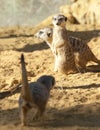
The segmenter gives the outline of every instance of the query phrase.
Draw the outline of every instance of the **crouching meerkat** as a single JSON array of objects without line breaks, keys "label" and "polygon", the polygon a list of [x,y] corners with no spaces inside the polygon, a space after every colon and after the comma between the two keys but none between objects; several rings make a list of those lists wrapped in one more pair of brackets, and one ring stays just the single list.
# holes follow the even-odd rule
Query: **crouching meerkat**
[{"label": "crouching meerkat", "polygon": [[50,91],[53,87],[55,84],[55,78],[53,76],[45,75],[42,76],[35,82],[28,83],[27,76],[26,68],[24,59],[24,55],[22,53],[21,58],[21,63],[22,79],[22,84],[21,93],[19,99],[19,107],[21,120],[22,126],[27,125],[27,123],[26,119],[27,113],[30,109],[35,108],[37,109],[37,114],[36,112],[35,118],[37,118],[43,115],[44,112],[46,108],[46,105],[48,101],[50,95]]},{"label": "crouching meerkat", "polygon": [[52,22],[54,26],[53,29],[53,34],[52,47],[52,51],[53,49],[55,56],[56,54],[55,67],[55,71],[59,71],[66,74],[75,73],[79,72],[78,71],[78,70],[75,63],[74,54],[71,47],[70,43],[68,39],[66,27],[67,16],[66,18],[64,15],[59,14],[54,16],[53,15]]},{"label": "crouching meerkat", "polygon": [[[68,36],[68,39],[75,57],[75,63],[80,70],[81,72],[81,69],[85,70],[86,68],[86,64],[91,61],[96,63],[99,64],[100,64],[100,60],[95,57],[95,56],[89,47],[85,42],[85,41],[79,38],[71,36]],[[52,51],[53,52],[52,46],[53,34],[53,29],[51,28],[42,28],[44,29],[40,29],[37,33],[36,37],[37,37],[43,40],[48,44]]]},{"label": "crouching meerkat", "polygon": [[79,68],[85,70],[86,70],[86,66],[88,62],[92,62],[91,61],[96,63],[99,64],[100,64],[100,60],[96,58],[96,57],[93,53],[89,47],[85,42],[85,41],[82,40],[82,39],[70,36],[69,39],[72,49],[74,53],[75,58],[75,62],[78,67]]}]

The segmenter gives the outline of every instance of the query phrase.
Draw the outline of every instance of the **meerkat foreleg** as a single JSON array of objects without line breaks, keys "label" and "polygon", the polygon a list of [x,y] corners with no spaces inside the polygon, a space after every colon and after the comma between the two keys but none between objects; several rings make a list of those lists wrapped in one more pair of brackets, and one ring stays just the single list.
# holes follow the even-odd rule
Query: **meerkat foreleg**
[{"label": "meerkat foreleg", "polygon": [[58,70],[58,57],[59,56],[55,55],[55,60],[54,71],[57,72]]}]

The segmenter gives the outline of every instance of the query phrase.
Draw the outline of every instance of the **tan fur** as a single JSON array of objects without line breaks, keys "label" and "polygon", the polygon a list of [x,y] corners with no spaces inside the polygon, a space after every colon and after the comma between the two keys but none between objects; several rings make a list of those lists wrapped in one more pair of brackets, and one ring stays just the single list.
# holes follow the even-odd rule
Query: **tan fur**
[{"label": "tan fur", "polygon": [[71,46],[75,56],[75,62],[77,65],[78,66],[81,68],[85,69],[86,68],[86,64],[91,61],[96,62],[94,63],[100,64],[100,60],[98,60],[89,47],[84,41],[79,38],[71,37],[70,35],[69,39]]},{"label": "tan fur", "polygon": [[[91,61],[95,62],[99,64],[100,64],[100,60],[97,59],[87,44],[81,39],[76,37],[68,36],[67,34],[68,38],[67,40],[68,40],[70,44],[75,57],[75,62],[77,66],[81,71],[81,69],[85,70],[86,68],[86,64]],[[43,40],[47,42],[47,43],[50,47],[53,53],[52,40],[53,40],[52,36],[53,38],[53,33],[52,28],[45,28],[43,29],[39,30],[38,35],[37,37],[42,39]],[[41,33],[39,33],[41,30],[42,34],[41,36]],[[50,33],[49,34],[49,35],[46,34]]]},{"label": "tan fur", "polygon": [[38,82],[33,82],[29,84],[28,85],[27,74],[25,65],[24,56],[22,53],[21,58],[21,62],[22,78],[22,85],[21,94],[19,98],[19,106],[20,112],[21,122],[23,126],[26,125],[27,125],[26,116],[27,118],[27,112],[32,108],[36,108],[37,110],[37,114],[36,112],[35,118],[37,118],[43,115],[44,111],[45,111],[46,105],[48,101],[50,93],[51,88],[54,86],[55,82],[55,80],[53,76],[49,76],[45,75],[40,77],[37,81]]},{"label": "tan fur", "polygon": [[66,17],[63,15],[57,15],[53,17],[53,26],[54,24],[53,33],[53,40],[52,45],[54,52],[56,56],[55,65],[55,70],[58,71],[59,71],[66,74],[72,73],[76,73],[78,71],[76,67],[75,62],[74,55],[71,47],[67,36],[67,31],[65,27],[66,19],[65,21]]}]

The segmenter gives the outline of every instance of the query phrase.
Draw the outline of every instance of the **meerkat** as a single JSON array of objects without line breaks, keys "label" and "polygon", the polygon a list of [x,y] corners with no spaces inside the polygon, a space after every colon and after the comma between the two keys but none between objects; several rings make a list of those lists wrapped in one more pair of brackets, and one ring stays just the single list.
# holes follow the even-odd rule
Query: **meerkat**
[{"label": "meerkat", "polygon": [[53,36],[52,45],[52,49],[54,52],[56,56],[55,65],[55,71],[59,71],[66,74],[75,73],[79,72],[78,71],[78,70],[75,63],[74,53],[73,53],[70,43],[68,39],[66,27],[67,16],[66,18],[64,15],[59,14],[54,16],[53,15],[52,22],[54,26],[53,29]]},{"label": "meerkat", "polygon": [[48,75],[44,75],[37,79],[37,81],[35,82],[28,83],[27,74],[24,58],[24,56],[22,53],[21,58],[21,63],[22,79],[22,84],[21,93],[19,99],[19,106],[21,121],[22,126],[23,126],[27,125],[27,121],[26,120],[27,114],[30,109],[35,108],[37,109],[37,114],[36,112],[35,118],[41,117],[45,111],[46,107],[46,105],[48,101],[50,95],[50,91],[53,87],[55,84],[55,78],[52,76]]},{"label": "meerkat", "polygon": [[40,39],[41,39],[47,43],[51,50],[54,56],[55,60],[55,62],[57,58],[53,50],[52,45],[52,39],[53,29],[49,27],[47,27],[40,29],[35,35],[34,33],[34,37],[36,37]]},{"label": "meerkat", "polygon": [[96,57],[93,53],[89,47],[85,42],[85,41],[82,40],[82,39],[70,36],[69,35],[69,39],[73,52],[74,52],[75,60],[76,65],[81,69],[86,70],[86,66],[88,62],[92,62],[91,61],[96,63],[99,64],[100,64],[100,60],[96,58]]},{"label": "meerkat", "polygon": [[[85,42],[85,41],[79,38],[71,36],[68,36],[68,39],[75,57],[75,63],[80,70],[81,72],[81,69],[86,70],[86,64],[91,61],[96,63],[99,64],[100,64],[100,60],[95,57],[95,56],[89,47]],[[44,28],[40,30],[39,30],[37,34],[38,34],[37,37],[43,40],[50,46],[51,50],[53,50],[52,47],[53,33],[53,29],[51,28]]]},{"label": "meerkat", "polygon": [[49,27],[47,27],[40,29],[35,35],[34,33],[34,37],[36,37],[43,40],[47,43],[51,50],[52,50],[52,44],[51,46],[52,40],[53,29]]}]

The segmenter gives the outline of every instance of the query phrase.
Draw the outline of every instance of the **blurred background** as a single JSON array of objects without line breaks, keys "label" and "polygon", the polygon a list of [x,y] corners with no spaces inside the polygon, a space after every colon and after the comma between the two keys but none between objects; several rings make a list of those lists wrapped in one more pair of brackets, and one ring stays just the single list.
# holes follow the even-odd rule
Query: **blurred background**
[{"label": "blurred background", "polygon": [[0,27],[9,26],[29,25],[35,25],[39,23],[46,18],[52,14],[60,12],[59,11],[59,7],[62,5],[66,4],[70,4],[70,0],[0,0]]}]

